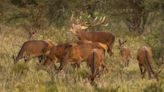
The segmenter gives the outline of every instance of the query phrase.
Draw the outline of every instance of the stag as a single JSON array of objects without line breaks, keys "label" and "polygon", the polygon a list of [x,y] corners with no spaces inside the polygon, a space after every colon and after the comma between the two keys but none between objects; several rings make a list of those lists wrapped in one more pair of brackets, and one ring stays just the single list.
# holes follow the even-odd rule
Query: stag
[{"label": "stag", "polygon": [[54,44],[50,41],[36,40],[32,40],[28,41],[24,42],[24,43],[21,48],[16,58],[13,56],[14,61],[15,65],[20,59],[24,58],[25,62],[29,61],[31,58],[39,57],[37,58],[39,58],[39,62],[41,62],[41,60],[43,57],[44,56],[48,54],[50,50],[53,46]]},{"label": "stag", "polygon": [[163,69],[159,69],[159,70],[156,74],[153,70],[151,64],[153,60],[152,52],[150,47],[144,46],[138,49],[137,58],[140,70],[142,78],[144,78],[146,72],[148,72],[149,79],[153,77],[151,76],[154,75],[154,76],[157,80],[158,81],[159,80],[158,75],[161,71]]},{"label": "stag", "polygon": [[126,66],[130,65],[129,64],[129,63],[131,56],[131,51],[129,47],[124,46],[124,44],[128,41],[126,40],[122,42],[121,41],[119,38],[119,47],[118,47],[120,51],[121,60],[123,65]]},{"label": "stag", "polygon": [[[108,47],[107,52],[111,55],[113,54],[112,49],[115,39],[115,35],[113,33],[109,32],[104,32],[96,31],[98,32],[93,32],[83,31],[89,28],[90,27],[94,27],[100,25],[106,25],[105,20],[106,20],[105,17],[103,17],[99,19],[96,17],[93,22],[89,23],[90,24],[82,23],[81,24],[80,20],[76,20],[76,22],[73,21],[71,28],[69,31],[76,35],[79,40],[86,40],[94,42],[99,42],[107,45]],[[73,20],[73,18],[70,19]]]}]

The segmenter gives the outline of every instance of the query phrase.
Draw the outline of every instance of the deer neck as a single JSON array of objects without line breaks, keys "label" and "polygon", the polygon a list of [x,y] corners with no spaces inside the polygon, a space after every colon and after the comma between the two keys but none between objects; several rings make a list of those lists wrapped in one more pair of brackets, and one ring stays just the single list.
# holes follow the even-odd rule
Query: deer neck
[{"label": "deer neck", "polygon": [[81,31],[77,31],[76,34],[76,36],[80,36],[80,38],[83,33],[83,31],[79,30]]}]

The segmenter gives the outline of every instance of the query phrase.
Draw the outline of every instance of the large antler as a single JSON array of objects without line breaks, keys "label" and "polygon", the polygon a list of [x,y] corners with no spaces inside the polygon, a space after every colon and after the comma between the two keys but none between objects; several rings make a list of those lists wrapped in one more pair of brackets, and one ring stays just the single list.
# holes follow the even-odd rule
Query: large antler
[{"label": "large antler", "polygon": [[107,26],[108,24],[106,17],[105,16],[103,17],[95,17],[93,21],[89,23],[86,24],[87,27],[94,27],[100,25],[102,25]]},{"label": "large antler", "polygon": [[83,20],[82,20],[81,16],[77,18],[76,19],[72,13],[72,15],[70,19],[72,23],[72,28],[70,30],[71,32],[76,33],[78,31],[87,29],[89,27],[94,27],[100,25],[102,25],[107,26],[108,24],[108,23],[105,16],[103,17],[99,17],[93,18],[95,19],[91,22],[87,22]]}]

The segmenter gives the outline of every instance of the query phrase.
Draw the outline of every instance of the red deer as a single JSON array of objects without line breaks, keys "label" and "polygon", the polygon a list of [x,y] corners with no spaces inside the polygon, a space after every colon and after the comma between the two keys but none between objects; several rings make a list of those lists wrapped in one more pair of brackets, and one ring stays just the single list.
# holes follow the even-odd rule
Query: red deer
[{"label": "red deer", "polygon": [[87,60],[88,66],[90,67],[91,73],[91,77],[90,77],[92,82],[93,80],[94,82],[94,80],[96,76],[97,75],[102,71],[100,70],[104,70],[105,66],[104,60],[105,56],[105,53],[103,49],[93,49],[92,53],[90,54]]},{"label": "red deer", "polygon": [[120,38],[119,40],[119,44],[120,54],[122,62],[123,65],[124,63],[124,66],[128,66],[129,65],[129,61],[131,57],[131,51],[129,47],[124,46],[124,45],[127,41],[128,40],[121,42]]},{"label": "red deer", "polygon": [[29,40],[31,41],[26,41],[22,46],[16,58],[12,57],[14,58],[14,63],[17,63],[20,59],[24,58],[25,62],[29,61],[31,58],[38,57],[40,58],[45,55],[48,54],[49,50],[52,48],[53,44],[53,43],[49,41],[37,40]]},{"label": "red deer", "polygon": [[[43,64],[44,65],[51,65],[57,63],[58,61],[58,63],[62,63],[60,62],[64,59],[63,58],[68,51],[69,48],[73,46],[72,45],[80,44],[78,45],[82,44],[89,43],[92,43],[89,41],[79,41],[75,43],[66,43],[57,45],[52,47],[48,56],[47,57],[47,58]],[[56,63],[56,58],[57,60],[57,61]]]},{"label": "red deer", "polygon": [[98,49],[103,49],[105,51],[107,48],[107,46],[101,43],[80,43],[82,44],[77,44],[69,48],[69,49],[63,60],[63,61],[60,66],[59,69],[60,70],[65,70],[68,64],[75,64],[79,67],[81,62],[88,59],[88,58],[93,51],[93,49],[97,48]]},{"label": "red deer", "polygon": [[91,23],[90,24],[90,25],[83,26],[82,23],[81,24],[78,20],[77,23],[72,23],[72,25],[70,31],[76,35],[79,40],[86,40],[94,42],[99,42],[107,45],[108,47],[107,52],[110,53],[111,56],[113,54],[112,49],[115,39],[115,35],[113,33],[109,32],[87,32],[83,30],[85,30],[89,27],[92,26],[96,26],[102,24],[104,24],[105,20],[105,16],[104,18],[102,18],[98,21],[97,22],[97,18]]},{"label": "red deer", "polygon": [[54,64],[58,62],[60,63],[65,55],[67,51],[70,47],[71,45],[72,47],[71,43],[63,43],[65,44],[60,44],[52,47],[49,54],[48,54],[46,59],[44,63],[42,64],[45,65],[50,65]]},{"label": "red deer", "polygon": [[151,78],[153,73],[154,77],[158,80],[156,81],[160,80],[158,78],[158,74],[160,71],[162,70],[158,71],[158,73],[156,73],[153,71],[151,64],[153,60],[152,52],[150,47],[144,46],[140,48],[139,49],[137,54],[137,58],[139,66],[141,73],[143,79],[146,72],[148,72],[149,79],[150,78]]}]

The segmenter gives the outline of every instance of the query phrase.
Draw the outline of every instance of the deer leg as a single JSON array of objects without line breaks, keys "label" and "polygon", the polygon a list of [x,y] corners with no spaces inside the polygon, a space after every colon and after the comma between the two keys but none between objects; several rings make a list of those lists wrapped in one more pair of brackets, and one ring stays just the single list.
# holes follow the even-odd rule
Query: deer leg
[{"label": "deer leg", "polygon": [[108,71],[108,70],[104,63],[102,63],[101,66],[103,71],[109,72]]},{"label": "deer leg", "polygon": [[73,69],[77,69],[80,68],[80,64],[76,63],[71,65],[75,68]]},{"label": "deer leg", "polygon": [[126,61],[124,57],[120,57],[123,59],[121,59],[123,67],[126,67],[127,65]]},{"label": "deer leg", "polygon": [[42,55],[38,57],[39,63],[41,63],[45,61],[46,60],[46,56],[44,55]]},{"label": "deer leg", "polygon": [[142,80],[145,76],[146,70],[145,67],[142,73]]},{"label": "deer leg", "polygon": [[[153,76],[153,77],[157,79],[157,82],[159,80],[158,75],[158,73],[156,73],[151,69],[150,71]],[[152,77],[152,76],[151,75],[151,77]]]},{"label": "deer leg", "polygon": [[152,77],[152,72],[148,65],[146,64],[145,63],[145,67],[148,74],[149,79],[153,78]]},{"label": "deer leg", "polygon": [[141,75],[142,80],[144,76],[143,77],[143,72],[142,65],[139,64],[139,66],[141,74]]},{"label": "deer leg", "polygon": [[150,80],[152,78],[151,73],[148,69],[148,76]]},{"label": "deer leg", "polygon": [[127,67],[127,61],[125,61],[125,67]]},{"label": "deer leg", "polygon": [[154,77],[155,77],[157,81],[159,81],[158,74],[159,73],[155,74],[154,73]]},{"label": "deer leg", "polygon": [[124,67],[127,67],[127,62],[124,58],[123,60],[124,64]]},{"label": "deer leg", "polygon": [[129,59],[127,59],[127,66],[129,66]]},{"label": "deer leg", "polygon": [[[113,54],[112,50],[113,46],[113,44],[108,43],[108,48],[107,52],[111,54],[109,55],[112,56]],[[109,46],[109,44],[110,44],[110,45]]]},{"label": "deer leg", "polygon": [[113,54],[112,50],[110,49],[112,48],[108,48],[107,52],[108,52],[111,57]]},{"label": "deer leg", "polygon": [[66,70],[67,65],[69,64],[69,60],[66,60],[62,61],[59,67],[59,71]]},{"label": "deer leg", "polygon": [[78,62],[77,61],[76,66],[77,69],[80,68],[80,62]]}]

